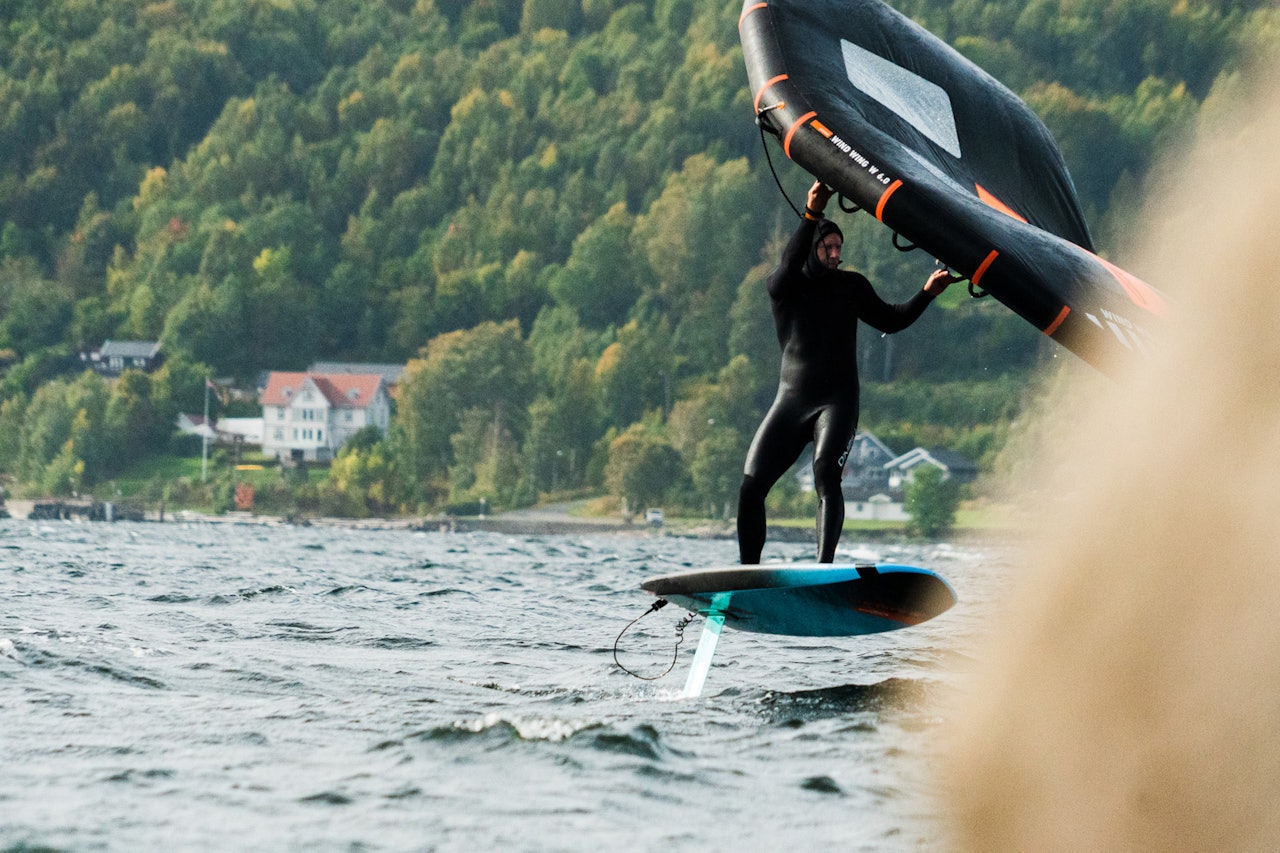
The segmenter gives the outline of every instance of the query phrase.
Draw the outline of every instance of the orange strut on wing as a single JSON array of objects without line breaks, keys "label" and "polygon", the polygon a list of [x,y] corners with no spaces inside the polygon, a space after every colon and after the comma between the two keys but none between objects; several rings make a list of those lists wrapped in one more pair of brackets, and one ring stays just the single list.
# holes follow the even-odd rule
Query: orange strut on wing
[{"label": "orange strut on wing", "polygon": [[876,219],[883,222],[883,213],[890,196],[902,186],[903,182],[899,179],[894,181],[884,192],[879,199],[876,209]]},{"label": "orange strut on wing", "polygon": [[789,75],[784,73],[776,76],[771,79],[764,84],[757,93],[754,99],[754,110],[758,116],[760,109],[760,101],[767,89],[779,82],[789,79]]},{"label": "orange strut on wing", "polygon": [[975,272],[970,278],[971,284],[978,285],[981,279],[999,254],[997,250],[992,250],[987,256]]},{"label": "orange strut on wing", "polygon": [[801,125],[810,119],[816,116],[816,111],[811,110],[800,117],[791,127],[786,134],[783,147],[787,157],[791,158],[789,147],[794,135]]},{"label": "orange strut on wing", "polygon": [[744,20],[752,13],[761,9],[766,8],[768,4],[764,2],[760,2],[744,9],[740,17],[738,25],[740,29]]},{"label": "orange strut on wing", "polygon": [[1044,329],[1044,334],[1051,336],[1055,333],[1065,320],[1071,311],[1070,306],[1064,305],[1062,309],[1052,323]]}]

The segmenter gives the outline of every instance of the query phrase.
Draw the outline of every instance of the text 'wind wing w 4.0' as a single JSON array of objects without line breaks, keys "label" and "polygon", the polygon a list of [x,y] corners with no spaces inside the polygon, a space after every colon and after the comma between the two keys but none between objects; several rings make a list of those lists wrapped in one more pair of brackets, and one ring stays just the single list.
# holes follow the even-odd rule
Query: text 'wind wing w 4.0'
[{"label": "text 'wind wing w 4.0'", "polygon": [[1097,256],[1070,177],[1055,143],[1045,126],[1015,94],[929,32],[878,0],[746,0],[739,27],[756,113],[762,127],[776,135],[788,157],[915,245],[934,256],[1090,363],[1106,368],[1117,356],[1147,349],[1153,320],[1165,312],[1166,300],[1155,288]]}]

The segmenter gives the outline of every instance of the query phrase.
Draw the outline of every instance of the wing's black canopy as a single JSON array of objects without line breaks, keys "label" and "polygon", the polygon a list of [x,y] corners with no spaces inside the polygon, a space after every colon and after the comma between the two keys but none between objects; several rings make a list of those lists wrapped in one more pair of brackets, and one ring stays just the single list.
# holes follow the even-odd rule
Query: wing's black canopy
[{"label": "wing's black canopy", "polygon": [[1047,128],[1015,94],[936,37],[879,0],[746,0],[739,27],[756,112],[764,127],[777,135],[788,157],[903,236],[964,275],[1041,330],[1096,366],[1112,365],[1116,354],[1145,350],[1153,318],[1165,312],[1165,300],[1157,290],[1097,256],[1068,171]]}]

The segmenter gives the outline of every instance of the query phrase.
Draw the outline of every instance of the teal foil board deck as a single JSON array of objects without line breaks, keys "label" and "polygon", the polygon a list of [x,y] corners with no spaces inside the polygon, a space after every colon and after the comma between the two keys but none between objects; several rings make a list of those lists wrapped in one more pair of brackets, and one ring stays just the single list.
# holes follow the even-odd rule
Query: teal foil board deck
[{"label": "teal foil board deck", "polygon": [[737,630],[797,636],[849,636],[885,632],[918,624],[948,610],[957,600],[948,582],[929,570],[905,565],[831,564],[810,563],[720,567],[656,577],[644,581],[640,588],[691,611],[706,614],[713,610],[713,597],[728,604],[723,610],[724,624]]}]

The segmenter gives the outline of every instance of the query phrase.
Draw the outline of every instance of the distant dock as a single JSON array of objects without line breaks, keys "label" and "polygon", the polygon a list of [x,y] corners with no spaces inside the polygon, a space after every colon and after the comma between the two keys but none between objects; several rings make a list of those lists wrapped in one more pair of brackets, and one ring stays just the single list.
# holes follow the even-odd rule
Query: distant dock
[{"label": "distant dock", "polygon": [[0,506],[13,518],[35,520],[140,521],[145,519],[145,511],[139,503],[127,501],[104,501],[88,498],[46,498],[33,500],[10,499]]}]

